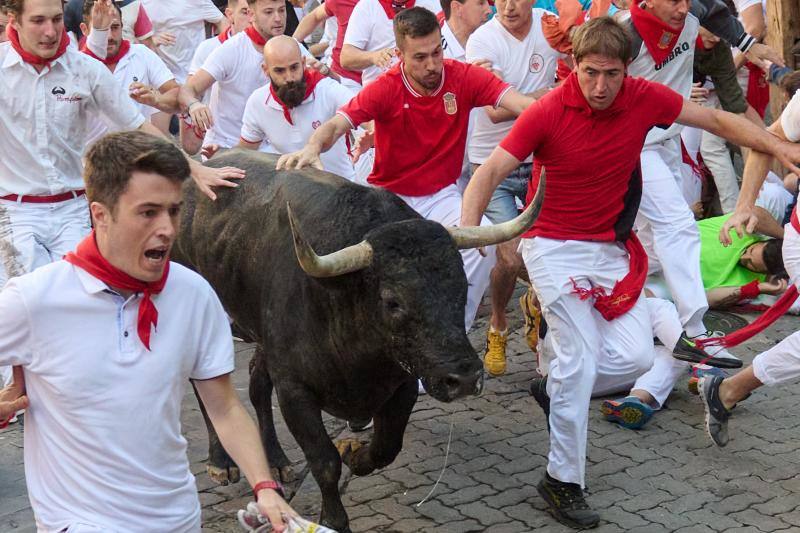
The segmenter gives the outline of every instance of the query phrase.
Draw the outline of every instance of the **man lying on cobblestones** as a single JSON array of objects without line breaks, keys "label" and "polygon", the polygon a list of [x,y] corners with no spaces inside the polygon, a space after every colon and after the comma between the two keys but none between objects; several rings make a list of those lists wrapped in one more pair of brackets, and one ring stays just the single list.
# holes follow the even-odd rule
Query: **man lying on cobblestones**
[{"label": "man lying on cobblestones", "polygon": [[778,154],[786,161],[800,156],[800,151],[786,143],[778,143],[771,135],[740,116],[697,106],[661,84],[626,76],[632,46],[624,27],[604,16],[587,22],[576,31],[573,52],[577,68],[563,84],[525,110],[510,132],[472,178],[465,193],[461,221],[464,226],[476,226],[496,186],[531,153],[536,154],[529,199],[546,170],[547,185],[541,213],[530,231],[523,236],[522,251],[531,282],[541,300],[543,313],[554,339],[555,357],[550,366],[545,399],[551,430],[548,469],[538,488],[557,520],[576,528],[595,527],[600,517],[584,500],[586,446],[589,402],[593,389],[629,382],[652,365],[654,350],[651,321],[642,293],[647,271],[647,255],[632,230],[641,194],[641,171],[638,158],[648,131],[655,126],[666,128],[675,122],[701,127],[741,144]]},{"label": "man lying on cobblestones", "polygon": [[0,393],[0,416],[26,403],[22,395],[27,394],[24,452],[26,483],[39,531],[142,531],[199,532],[201,516],[196,484],[187,459],[187,443],[181,433],[180,407],[189,378],[193,380],[222,443],[251,483],[262,514],[268,516],[276,531],[284,531],[283,515],[295,515],[279,494],[281,486],[272,480],[257,430],[239,399],[228,376],[234,369],[233,344],[228,320],[215,293],[199,275],[169,261],[181,206],[181,185],[191,171],[186,159],[173,144],[142,132],[115,133],[102,139],[87,152],[84,177],[94,229],[66,258],[10,280],[0,295],[0,365],[20,365],[25,375],[15,369],[15,388]]}]

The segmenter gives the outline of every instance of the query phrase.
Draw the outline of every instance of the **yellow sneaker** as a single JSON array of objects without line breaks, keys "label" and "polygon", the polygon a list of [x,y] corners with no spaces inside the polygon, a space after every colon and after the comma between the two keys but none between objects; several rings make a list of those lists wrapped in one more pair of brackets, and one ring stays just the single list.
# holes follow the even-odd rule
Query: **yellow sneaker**
[{"label": "yellow sneaker", "polygon": [[525,322],[525,330],[524,335],[528,345],[533,352],[536,352],[539,339],[539,329],[541,321],[541,312],[536,305],[537,299],[533,293],[533,289],[529,287],[526,293],[520,297],[519,302]]},{"label": "yellow sneaker", "polygon": [[490,326],[487,335],[486,351],[484,358],[484,366],[487,372],[493,376],[499,376],[504,374],[506,370],[506,346],[508,339],[508,330],[501,332],[495,331]]}]

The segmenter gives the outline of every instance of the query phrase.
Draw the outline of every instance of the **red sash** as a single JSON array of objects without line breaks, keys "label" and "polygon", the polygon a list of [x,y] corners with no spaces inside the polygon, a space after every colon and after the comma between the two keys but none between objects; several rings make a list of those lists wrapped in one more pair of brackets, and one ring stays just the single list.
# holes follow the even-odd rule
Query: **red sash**
[{"label": "red sash", "polygon": [[766,108],[770,100],[770,94],[769,85],[767,81],[766,73],[760,68],[751,62],[748,61],[745,65],[749,72],[746,100],[758,113],[763,119]]},{"label": "red sash", "polygon": [[[320,80],[324,79],[324,76],[315,70],[306,68],[304,74],[306,85],[306,91],[303,100],[309,97],[313,92],[316,86]],[[277,103],[281,105],[284,117],[288,123],[293,125],[290,112],[290,108],[285,105],[280,99],[274,89],[274,88],[270,82],[270,93]]]},{"label": "red sash", "polygon": [[110,286],[129,291],[142,292],[143,296],[139,304],[137,330],[139,337],[146,348],[150,351],[151,326],[157,328],[158,312],[151,299],[152,295],[160,293],[163,289],[167,281],[169,270],[169,262],[167,262],[160,280],[156,282],[144,282],[131,276],[115,267],[102,256],[97,245],[94,231],[79,243],[75,251],[67,254],[64,259]]},{"label": "red sash", "polygon": [[648,11],[642,9],[635,0],[630,7],[631,19],[634,26],[657,65],[661,64],[666,60],[676,44],[682,30],[673,28]]}]

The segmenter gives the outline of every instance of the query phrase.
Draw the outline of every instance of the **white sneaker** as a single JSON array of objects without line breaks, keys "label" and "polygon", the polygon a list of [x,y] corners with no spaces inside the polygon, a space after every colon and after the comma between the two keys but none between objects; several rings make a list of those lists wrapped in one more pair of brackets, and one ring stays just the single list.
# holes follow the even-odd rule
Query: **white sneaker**
[{"label": "white sneaker", "polygon": [[[704,350],[709,354],[718,359],[729,359],[737,361],[741,359],[732,354],[725,348],[721,346],[709,346]],[[725,333],[720,331],[707,331],[706,333],[693,338],[693,340],[700,339],[720,337],[725,336]]]}]

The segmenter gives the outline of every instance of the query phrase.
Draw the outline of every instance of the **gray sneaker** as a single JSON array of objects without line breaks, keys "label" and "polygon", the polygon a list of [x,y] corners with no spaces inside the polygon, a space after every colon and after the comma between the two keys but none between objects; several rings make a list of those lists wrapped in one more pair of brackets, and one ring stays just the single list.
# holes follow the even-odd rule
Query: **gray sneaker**
[{"label": "gray sneaker", "polygon": [[712,375],[708,375],[701,378],[698,382],[698,387],[699,395],[703,402],[705,410],[705,419],[707,432],[713,441],[717,446],[723,447],[728,443],[729,439],[727,425],[731,412],[725,408],[719,396],[719,392],[720,386],[724,378],[720,376]]}]

